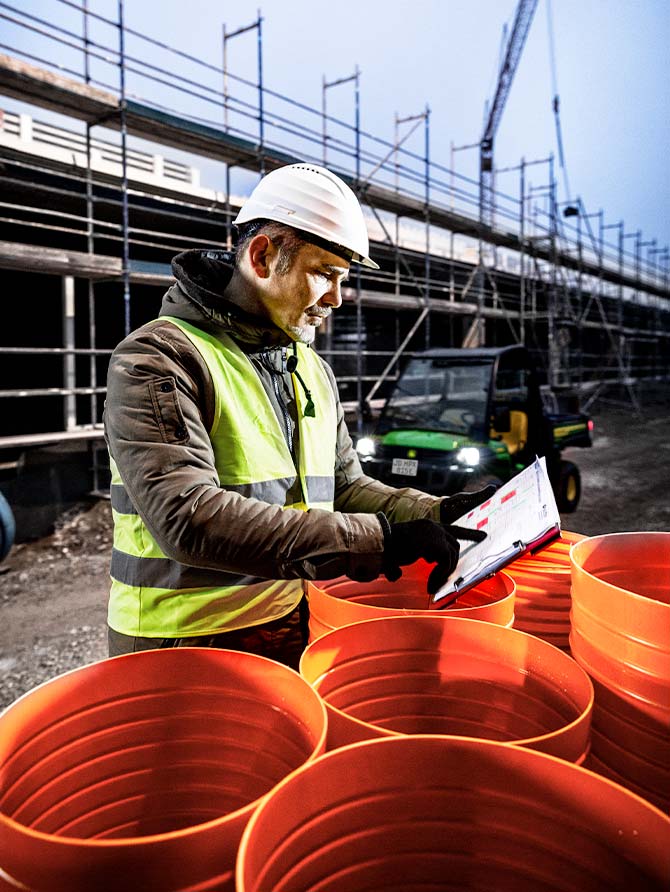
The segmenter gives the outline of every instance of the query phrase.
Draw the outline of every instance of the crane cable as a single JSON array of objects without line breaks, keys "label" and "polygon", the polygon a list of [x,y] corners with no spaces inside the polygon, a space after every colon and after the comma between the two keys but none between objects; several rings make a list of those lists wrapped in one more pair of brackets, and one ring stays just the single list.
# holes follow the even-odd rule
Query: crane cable
[{"label": "crane cable", "polygon": [[555,122],[559,161],[564,176],[565,197],[567,202],[571,202],[571,196],[567,170],[564,154],[560,118],[560,102],[557,83],[553,26],[552,17],[551,0],[546,0],[549,53],[553,95],[552,104]]}]

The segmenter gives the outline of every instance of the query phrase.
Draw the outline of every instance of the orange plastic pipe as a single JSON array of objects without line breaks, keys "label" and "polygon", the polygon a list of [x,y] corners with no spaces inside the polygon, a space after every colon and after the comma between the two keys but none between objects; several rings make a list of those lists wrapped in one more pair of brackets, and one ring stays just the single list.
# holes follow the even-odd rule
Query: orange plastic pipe
[{"label": "orange plastic pipe", "polygon": [[243,833],[236,868],[237,892],[360,892],[387,889],[494,889],[498,892],[560,888],[578,892],[639,890],[667,892],[670,873],[670,819],[654,807],[621,787],[572,764],[541,753],[482,740],[417,736],[364,741],[329,753],[290,775],[260,804]]},{"label": "orange plastic pipe", "polygon": [[593,689],[587,674],[563,652],[530,634],[470,619],[411,616],[363,621],[334,630],[311,643],[301,658],[300,672],[319,692],[328,706],[328,749],[375,737],[423,733],[450,734],[493,739],[545,751],[573,761],[582,761],[588,751]]},{"label": "orange plastic pipe", "polygon": [[200,648],[145,651],[102,661],[55,678],[21,697],[0,716],[0,867],[13,879],[31,889],[54,891],[140,889],[162,892],[232,888],[234,862],[241,833],[256,804],[281,778],[325,750],[326,714],[322,700],[296,672],[273,661],[246,653]]},{"label": "orange plastic pipe", "polygon": [[511,626],[514,620],[515,584],[505,573],[498,573],[465,593],[449,608],[439,611],[429,611],[426,586],[431,566],[422,560],[403,570],[403,577],[396,583],[390,583],[382,577],[370,583],[356,583],[343,577],[325,582],[309,583],[307,588],[310,608],[310,641],[331,630],[355,622],[398,615],[435,615],[443,618],[453,616],[477,619],[499,625]]}]

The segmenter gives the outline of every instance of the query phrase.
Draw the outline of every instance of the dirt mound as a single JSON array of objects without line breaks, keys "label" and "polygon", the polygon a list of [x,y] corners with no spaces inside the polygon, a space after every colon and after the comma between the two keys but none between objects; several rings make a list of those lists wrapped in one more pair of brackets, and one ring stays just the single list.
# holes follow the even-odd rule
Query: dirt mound
[{"label": "dirt mound", "polygon": [[0,603],[3,619],[0,629],[0,707],[4,706],[32,687],[62,672],[106,657],[106,606],[109,588],[109,565],[112,537],[112,521],[109,501],[101,500],[91,505],[83,505],[68,512],[60,518],[52,535],[36,541],[15,546],[0,568]]}]

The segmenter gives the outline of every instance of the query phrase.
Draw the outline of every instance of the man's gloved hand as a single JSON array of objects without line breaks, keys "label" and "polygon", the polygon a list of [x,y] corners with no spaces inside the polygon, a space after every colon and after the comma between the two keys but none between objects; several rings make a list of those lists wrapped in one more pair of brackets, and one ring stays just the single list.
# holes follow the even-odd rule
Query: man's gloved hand
[{"label": "man's gloved hand", "polygon": [[482,489],[475,492],[461,492],[454,495],[445,497],[440,504],[440,521],[444,524],[449,524],[460,518],[467,512],[478,506],[490,498],[495,492],[497,488],[494,484],[490,484]]},{"label": "man's gloved hand", "polygon": [[377,514],[384,532],[384,546],[383,572],[390,582],[398,581],[402,574],[401,567],[413,563],[421,558],[436,565],[429,576],[427,588],[430,595],[435,594],[446,582],[457,565],[460,548],[458,538],[476,542],[482,541],[486,536],[485,532],[454,526],[450,526],[427,519],[421,519],[391,524],[384,514]]}]

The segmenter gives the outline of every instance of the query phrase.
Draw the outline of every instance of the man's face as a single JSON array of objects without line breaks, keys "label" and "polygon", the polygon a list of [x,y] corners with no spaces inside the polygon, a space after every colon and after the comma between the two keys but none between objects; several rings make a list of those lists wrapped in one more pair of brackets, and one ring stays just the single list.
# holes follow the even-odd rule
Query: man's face
[{"label": "man's face", "polygon": [[330,314],[333,309],[339,307],[342,301],[340,289],[342,282],[346,281],[349,270],[349,263],[340,257],[317,246],[306,243],[300,246],[288,271],[284,273],[278,273],[273,265],[264,290],[263,302],[272,322],[296,341],[310,345],[314,340],[316,330]]}]

